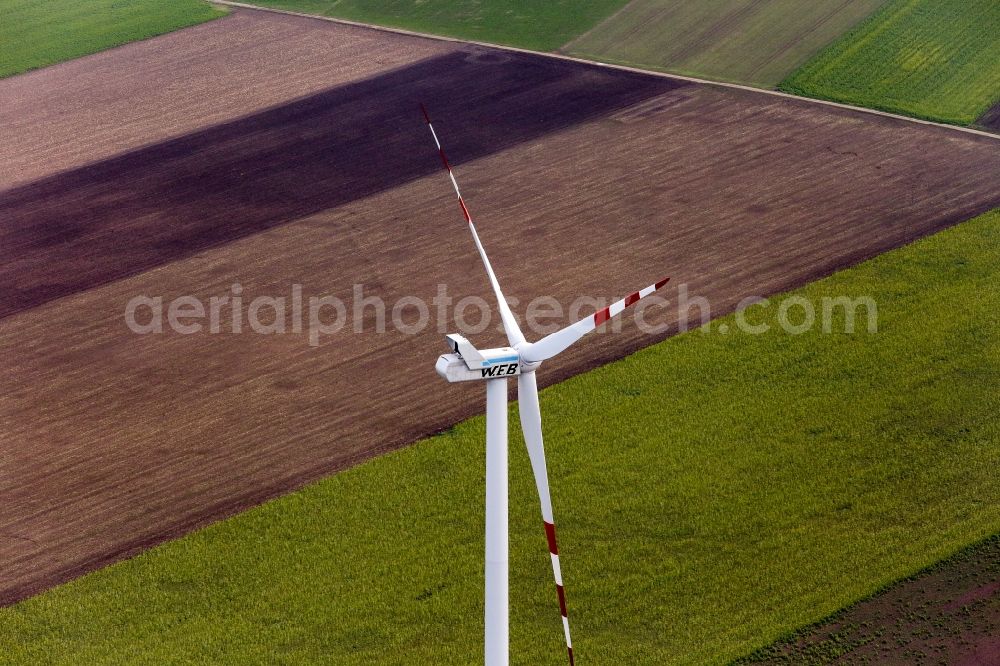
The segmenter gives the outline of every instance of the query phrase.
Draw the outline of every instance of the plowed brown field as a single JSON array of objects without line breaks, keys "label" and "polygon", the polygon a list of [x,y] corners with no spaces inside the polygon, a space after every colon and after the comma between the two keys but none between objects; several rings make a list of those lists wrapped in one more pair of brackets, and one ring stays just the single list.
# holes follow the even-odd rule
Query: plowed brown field
[{"label": "plowed brown field", "polygon": [[[124,305],[135,295],[222,297],[239,281],[246,302],[257,295],[287,296],[296,282],[307,296],[331,294],[350,302],[355,283],[391,304],[405,294],[430,299],[444,282],[454,298],[487,292],[485,279],[415,103],[430,106],[505,290],[522,303],[545,293],[568,303],[578,295],[617,296],[667,274],[712,301],[715,315],[730,310],[746,295],[779,292],[999,205],[1000,152],[994,140],[782,98],[274,15],[238,11],[232,18],[0,82],[0,115],[14,120],[0,131],[0,274],[0,354],[6,369],[0,400],[0,601],[8,603],[451,424],[482,409],[480,391],[446,386],[432,371],[442,338],[433,326],[418,335],[372,332],[371,309],[361,334],[347,328],[312,348],[304,334],[133,334],[124,326]],[[547,384],[654,342],[627,322],[620,334],[597,336],[541,376]],[[494,332],[476,339],[483,345],[500,341]]]}]

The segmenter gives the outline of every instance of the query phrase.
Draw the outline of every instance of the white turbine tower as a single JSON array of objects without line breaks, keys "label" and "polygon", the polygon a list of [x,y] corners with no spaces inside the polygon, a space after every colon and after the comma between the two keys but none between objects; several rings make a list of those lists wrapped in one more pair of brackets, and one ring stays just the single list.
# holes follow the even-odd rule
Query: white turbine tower
[{"label": "white turbine tower", "polygon": [[487,401],[485,531],[485,666],[506,666],[509,662],[508,542],[508,481],[507,378],[517,376],[520,421],[540,501],[564,629],[569,661],[572,666],[574,661],[544,453],[537,385],[535,372],[542,362],[557,355],[583,336],[640,299],[660,289],[670,278],[664,279],[534,343],[527,342],[518,325],[501,290],[493,269],[479,238],[451,168],[425,108],[420,105],[493,288],[510,347],[480,350],[459,334],[449,334],[447,340],[452,352],[438,357],[435,371],[449,382],[485,380]]}]

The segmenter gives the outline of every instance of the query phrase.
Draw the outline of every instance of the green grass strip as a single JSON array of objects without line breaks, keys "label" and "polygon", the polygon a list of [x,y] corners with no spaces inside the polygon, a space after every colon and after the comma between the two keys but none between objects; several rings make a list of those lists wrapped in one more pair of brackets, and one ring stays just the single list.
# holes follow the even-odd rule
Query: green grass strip
[{"label": "green grass strip", "polygon": [[[826,296],[872,296],[879,305],[879,332],[798,335],[689,332],[543,391],[542,408],[575,649],[582,664],[721,663],[744,655],[1000,529],[1000,209],[793,292],[814,301]],[[481,647],[484,420],[476,417],[448,431],[1,611],[0,652],[8,664],[206,663],[447,664],[479,661]],[[529,466],[517,435],[511,437],[512,645],[515,664],[564,663],[560,621]]]},{"label": "green grass strip", "polygon": [[590,0],[583,2],[572,0],[480,0],[471,2],[462,0],[251,0],[252,4],[399,28],[433,34],[514,46],[541,51],[553,51],[592,27],[625,4],[628,0]]},{"label": "green grass strip", "polygon": [[148,38],[219,17],[226,13],[201,0],[3,0],[0,4],[0,78],[43,67],[134,41]]},{"label": "green grass strip", "polygon": [[796,71],[779,86],[782,90],[796,94],[865,106],[942,122],[970,125],[1000,98],[1000,3],[995,0],[895,0]]}]

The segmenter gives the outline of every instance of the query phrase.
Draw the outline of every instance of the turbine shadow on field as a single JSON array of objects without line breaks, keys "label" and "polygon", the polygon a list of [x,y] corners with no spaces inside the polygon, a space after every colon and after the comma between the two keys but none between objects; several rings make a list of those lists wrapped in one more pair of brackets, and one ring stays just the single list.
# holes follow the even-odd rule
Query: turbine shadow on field
[{"label": "turbine shadow on field", "polygon": [[614,111],[687,84],[654,77],[616,72],[523,54],[463,51],[429,59],[371,78],[335,88],[281,106],[0,193],[0,282],[8,286],[0,296],[0,318],[170,262],[313,213],[382,191],[441,169],[425,130],[417,102],[424,101],[435,115],[454,163],[475,159]]}]

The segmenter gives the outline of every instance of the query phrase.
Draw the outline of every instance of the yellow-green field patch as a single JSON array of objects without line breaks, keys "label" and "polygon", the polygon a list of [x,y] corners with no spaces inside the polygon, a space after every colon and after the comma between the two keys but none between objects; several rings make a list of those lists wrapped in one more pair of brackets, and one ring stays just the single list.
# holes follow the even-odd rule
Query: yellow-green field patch
[{"label": "yellow-green field patch", "polygon": [[1000,99],[1000,3],[995,0],[894,0],[890,4],[838,41],[781,83],[781,89],[797,94],[876,108],[938,121],[967,125],[972,124]]}]

